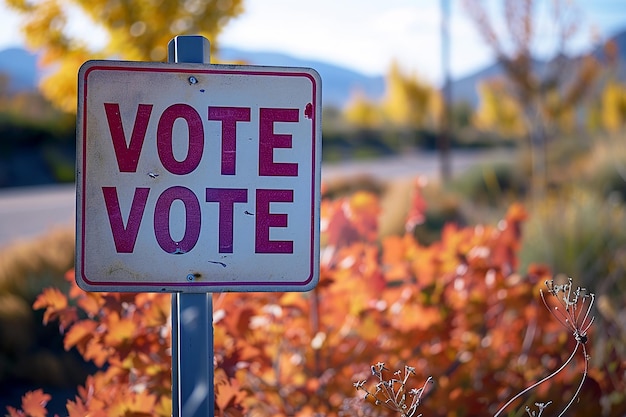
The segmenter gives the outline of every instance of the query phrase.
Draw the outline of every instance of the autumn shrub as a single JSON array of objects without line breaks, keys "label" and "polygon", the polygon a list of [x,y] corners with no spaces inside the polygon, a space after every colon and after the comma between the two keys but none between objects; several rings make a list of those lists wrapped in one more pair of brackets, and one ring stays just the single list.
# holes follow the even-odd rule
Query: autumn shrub
[{"label": "autumn shrub", "polygon": [[[398,416],[397,411],[372,407],[353,384],[372,375],[372,364],[385,363],[388,370],[409,369],[418,390],[432,376],[433,383],[420,398],[419,412],[426,416],[470,416],[495,414],[503,404],[530,384],[548,376],[567,361],[567,366],[547,383],[510,404],[506,412],[522,411],[525,404],[552,402],[559,410],[575,397],[569,416],[622,415],[626,412],[626,401],[617,394],[626,391],[624,380],[626,361],[613,355],[611,377],[603,365],[590,369],[580,392],[579,386],[587,361],[579,356],[567,358],[583,341],[555,319],[538,294],[552,275],[547,268],[532,265],[520,272],[518,252],[522,243],[522,228],[528,214],[521,205],[512,205],[500,222],[470,226],[445,225],[438,241],[425,245],[415,238],[411,230],[424,220],[424,201],[418,183],[411,196],[404,233],[379,237],[380,199],[374,193],[358,192],[322,202],[321,280],[315,290],[305,293],[226,293],[213,295],[216,416]],[[45,309],[44,321],[58,323],[65,335],[65,347],[76,347],[84,357],[103,366],[80,387],[77,396],[66,403],[68,416],[103,415],[171,415],[169,296],[162,294],[139,294],[83,293],[73,284],[68,295],[54,288],[45,289],[33,306]],[[36,391],[25,395],[21,410],[9,408],[9,416],[23,416],[46,401],[45,393]],[[590,347],[596,335],[592,327],[585,336]]]},{"label": "autumn shrub", "polygon": [[[579,395],[587,379],[589,371],[589,357],[586,346],[589,332],[596,317],[591,314],[595,299],[595,294],[589,292],[586,288],[573,286],[573,280],[570,278],[561,285],[554,280],[546,280],[546,294],[540,292],[542,301],[555,320],[571,333],[576,342],[570,355],[560,367],[541,379],[512,396],[493,416],[497,417],[508,411],[508,407],[527,394],[538,389],[561,373],[572,361],[578,352],[583,365],[582,375],[579,384],[570,399],[560,411],[559,416],[564,415],[576,401],[580,401]],[[429,385],[433,383],[432,377],[428,377],[421,387],[411,387],[408,382],[410,378],[416,375],[414,367],[404,365],[404,370],[390,371],[383,362],[379,362],[371,366],[371,374],[374,380],[374,384],[369,384],[367,379],[357,381],[353,384],[357,390],[365,392],[364,399],[375,405],[397,413],[401,417],[412,417],[416,416],[423,401],[427,396]],[[530,417],[541,417],[546,409],[552,404],[552,400],[545,402],[535,402],[534,407],[526,405],[525,410]],[[548,301],[549,296],[553,297]]]}]

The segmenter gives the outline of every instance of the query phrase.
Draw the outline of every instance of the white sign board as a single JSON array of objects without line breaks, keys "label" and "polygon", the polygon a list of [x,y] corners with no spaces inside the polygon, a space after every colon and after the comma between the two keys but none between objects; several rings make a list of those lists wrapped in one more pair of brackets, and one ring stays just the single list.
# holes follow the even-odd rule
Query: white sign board
[{"label": "white sign board", "polygon": [[319,275],[319,222],[321,143],[321,79],[313,69],[298,68],[105,61],[88,61],[79,70],[79,97],[77,123],[77,231],[76,276],[80,288],[90,291],[161,292],[306,291],[316,286]]}]

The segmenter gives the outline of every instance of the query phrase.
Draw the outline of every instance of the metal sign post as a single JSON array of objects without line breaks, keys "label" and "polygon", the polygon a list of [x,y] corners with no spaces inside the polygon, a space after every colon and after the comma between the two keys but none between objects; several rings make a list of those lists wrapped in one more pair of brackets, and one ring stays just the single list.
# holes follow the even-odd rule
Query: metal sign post
[{"label": "metal sign post", "polygon": [[[174,293],[171,298],[172,302],[171,312],[172,334],[172,405],[173,415],[179,417],[201,417],[214,415],[213,324],[212,293]],[[168,43],[168,63],[210,63],[210,44],[206,38],[199,36],[177,36]]]}]

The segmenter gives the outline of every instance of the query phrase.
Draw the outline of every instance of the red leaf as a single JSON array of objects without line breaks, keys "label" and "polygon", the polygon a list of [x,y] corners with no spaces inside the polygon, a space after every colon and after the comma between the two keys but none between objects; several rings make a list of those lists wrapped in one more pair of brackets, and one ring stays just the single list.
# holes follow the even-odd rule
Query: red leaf
[{"label": "red leaf", "polygon": [[410,233],[416,226],[424,223],[427,206],[425,199],[423,197],[421,190],[426,182],[422,177],[415,180],[411,202],[405,223],[405,230]]}]

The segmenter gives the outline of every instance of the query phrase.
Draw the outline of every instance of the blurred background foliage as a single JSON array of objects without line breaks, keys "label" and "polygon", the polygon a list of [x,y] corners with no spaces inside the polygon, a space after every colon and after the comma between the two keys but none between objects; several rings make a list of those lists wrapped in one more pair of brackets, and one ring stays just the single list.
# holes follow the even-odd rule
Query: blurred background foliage
[{"label": "blurred background foliage", "polygon": [[[65,111],[74,113],[77,103],[76,97],[77,91],[76,75],[81,64],[89,59],[109,59],[113,57],[124,60],[165,61],[167,57],[167,44],[174,36],[190,34],[202,35],[209,39],[217,39],[220,32],[227,23],[243,11],[243,0],[220,0],[209,2],[196,0],[174,1],[152,0],[137,2],[110,0],[46,0],[42,1],[14,0],[5,0],[7,4],[24,16],[23,33],[29,46],[41,53],[41,64],[51,69],[49,73],[43,80],[40,87],[43,95]],[[87,44],[83,35],[68,35],[69,16],[70,10],[94,22],[108,34],[108,42],[98,48]]]}]

